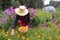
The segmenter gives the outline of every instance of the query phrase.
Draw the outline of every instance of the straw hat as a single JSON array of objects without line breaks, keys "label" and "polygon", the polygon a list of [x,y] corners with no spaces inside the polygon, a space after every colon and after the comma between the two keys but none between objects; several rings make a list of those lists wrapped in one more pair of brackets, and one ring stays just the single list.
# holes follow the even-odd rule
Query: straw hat
[{"label": "straw hat", "polygon": [[16,14],[22,16],[24,16],[28,14],[28,11],[25,6],[21,5],[23,6],[19,6],[19,8],[16,8],[15,11]]}]

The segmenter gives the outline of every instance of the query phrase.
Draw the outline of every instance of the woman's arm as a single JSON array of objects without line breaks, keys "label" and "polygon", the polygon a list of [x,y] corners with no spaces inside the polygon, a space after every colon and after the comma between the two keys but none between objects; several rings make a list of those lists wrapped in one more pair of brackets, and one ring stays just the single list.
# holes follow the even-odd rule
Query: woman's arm
[{"label": "woman's arm", "polygon": [[30,14],[28,14],[28,17],[27,20],[28,18],[27,23],[26,28],[27,26],[29,30],[30,28]]},{"label": "woman's arm", "polygon": [[17,27],[18,19],[18,15],[16,15],[16,16],[12,29],[15,29]]},{"label": "woman's arm", "polygon": [[18,20],[18,15],[16,15],[16,16],[12,29],[11,35],[14,35],[14,30],[17,26]]},{"label": "woman's arm", "polygon": [[27,19],[27,25],[30,25],[30,14],[26,15],[28,16]]}]

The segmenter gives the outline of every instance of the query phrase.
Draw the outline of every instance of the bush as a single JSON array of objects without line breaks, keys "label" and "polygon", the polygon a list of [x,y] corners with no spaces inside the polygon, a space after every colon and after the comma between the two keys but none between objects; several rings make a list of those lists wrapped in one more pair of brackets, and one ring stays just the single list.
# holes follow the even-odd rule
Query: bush
[{"label": "bush", "polygon": [[11,4],[13,7],[17,7],[20,6],[20,2],[17,0],[16,1],[12,0],[11,0]]},{"label": "bush", "polygon": [[51,20],[52,16],[51,14],[46,12],[45,14],[43,11],[39,10],[37,10],[37,16],[39,17],[40,21],[40,23],[43,23],[47,21],[45,20]]},{"label": "bush", "polygon": [[[13,22],[14,18],[12,18],[12,17],[7,15],[2,11],[0,11],[0,15],[1,13],[0,18],[0,29],[5,29],[6,30],[12,27]],[[12,16],[14,16],[13,14]]]},{"label": "bush", "polygon": [[60,17],[57,17],[56,20],[59,24],[60,22]]},{"label": "bush", "polygon": [[60,13],[60,6],[58,6],[57,8],[57,12],[58,10]]},{"label": "bush", "polygon": [[33,19],[32,21],[31,19],[31,25],[36,26],[36,27],[40,24],[46,23],[46,21],[50,21],[52,17],[52,14],[46,12],[45,14],[43,11],[39,10],[38,9],[36,15]]},{"label": "bush", "polygon": [[1,35],[0,36],[0,40],[7,40],[7,38],[5,36]]},{"label": "bush", "polygon": [[0,5],[0,10],[2,10],[2,7]]},{"label": "bush", "polygon": [[4,23],[0,23],[1,25],[0,24],[0,29],[5,29],[6,32],[10,27],[11,29],[13,22],[12,18],[11,20],[10,18],[7,22],[7,23],[2,22]]},{"label": "bush", "polygon": [[40,20],[38,16],[34,16],[36,17],[32,19],[30,23],[31,25],[36,27],[40,24]]}]

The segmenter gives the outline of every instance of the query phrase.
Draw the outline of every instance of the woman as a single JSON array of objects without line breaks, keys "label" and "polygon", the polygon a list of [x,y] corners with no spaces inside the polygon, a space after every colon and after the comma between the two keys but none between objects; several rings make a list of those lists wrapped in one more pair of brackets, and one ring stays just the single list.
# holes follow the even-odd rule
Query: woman
[{"label": "woman", "polygon": [[23,26],[28,27],[29,30],[30,26],[30,14],[28,12],[27,8],[25,6],[21,5],[22,6],[18,6],[20,7],[15,9],[16,17],[16,18],[13,25],[11,35],[14,35],[14,29],[17,27],[18,19],[19,21],[20,26]]}]

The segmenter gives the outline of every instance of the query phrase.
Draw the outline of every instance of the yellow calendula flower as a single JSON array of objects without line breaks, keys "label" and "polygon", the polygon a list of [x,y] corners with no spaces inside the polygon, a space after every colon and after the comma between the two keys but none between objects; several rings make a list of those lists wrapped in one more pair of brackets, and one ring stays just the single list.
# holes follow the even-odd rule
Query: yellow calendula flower
[{"label": "yellow calendula flower", "polygon": [[22,34],[19,35],[24,36]]},{"label": "yellow calendula flower", "polygon": [[37,37],[42,37],[40,35]]},{"label": "yellow calendula flower", "polygon": [[52,40],[52,37],[48,38],[51,40]]},{"label": "yellow calendula flower", "polygon": [[59,29],[57,29],[57,33],[59,33]]},{"label": "yellow calendula flower", "polygon": [[5,36],[8,36],[8,34],[5,34]]},{"label": "yellow calendula flower", "polygon": [[22,38],[25,39],[25,37]]},{"label": "yellow calendula flower", "polygon": [[12,40],[10,38],[7,40]]},{"label": "yellow calendula flower", "polygon": [[59,37],[58,35],[57,40],[60,40],[60,36]]},{"label": "yellow calendula flower", "polygon": [[41,29],[44,30],[44,28]]},{"label": "yellow calendula flower", "polygon": [[5,34],[4,32],[3,34]]},{"label": "yellow calendula flower", "polygon": [[37,33],[37,32],[33,34],[35,35],[39,33]]},{"label": "yellow calendula flower", "polygon": [[22,35],[21,38],[23,37]]},{"label": "yellow calendula flower", "polygon": [[20,37],[23,39],[25,39],[25,37],[23,36]]},{"label": "yellow calendula flower", "polygon": [[5,33],[8,34],[8,32]]},{"label": "yellow calendula flower", "polygon": [[50,33],[47,34],[50,35]]},{"label": "yellow calendula flower", "polygon": [[48,26],[49,29],[51,26]]},{"label": "yellow calendula flower", "polygon": [[2,31],[1,33],[3,33]]},{"label": "yellow calendula flower", "polygon": [[29,40],[29,38],[26,38],[26,40]]},{"label": "yellow calendula flower", "polygon": [[58,37],[59,39],[60,37],[60,36]]},{"label": "yellow calendula flower", "polygon": [[51,36],[49,36],[49,40],[53,40]]},{"label": "yellow calendula flower", "polygon": [[56,37],[57,39],[57,36]]},{"label": "yellow calendula flower", "polygon": [[34,37],[37,38],[39,37]]},{"label": "yellow calendula flower", "polygon": [[19,37],[20,37],[20,35],[16,35]]},{"label": "yellow calendula flower", "polygon": [[4,29],[2,29],[2,32],[4,32]]},{"label": "yellow calendula flower", "polygon": [[18,33],[17,30],[16,33]]},{"label": "yellow calendula flower", "polygon": [[42,36],[45,36],[44,32],[43,34],[42,32]]}]

